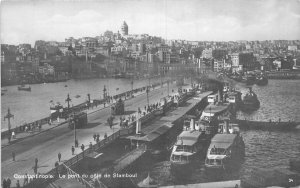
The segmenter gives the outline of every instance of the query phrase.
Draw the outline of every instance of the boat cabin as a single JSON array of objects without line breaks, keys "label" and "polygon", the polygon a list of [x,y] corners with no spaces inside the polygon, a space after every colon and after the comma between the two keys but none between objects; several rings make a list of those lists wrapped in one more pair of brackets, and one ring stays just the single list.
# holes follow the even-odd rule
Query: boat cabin
[{"label": "boat cabin", "polygon": [[201,136],[201,132],[194,130],[192,131],[184,131],[179,135],[175,144],[173,148],[172,153],[170,158],[171,162],[187,163],[194,159],[194,154],[198,152],[199,150],[199,144],[198,144],[200,136]]},{"label": "boat cabin", "polygon": [[210,95],[206,98],[208,98],[208,102],[211,103],[216,103],[218,100],[218,95],[216,94],[212,95]]}]

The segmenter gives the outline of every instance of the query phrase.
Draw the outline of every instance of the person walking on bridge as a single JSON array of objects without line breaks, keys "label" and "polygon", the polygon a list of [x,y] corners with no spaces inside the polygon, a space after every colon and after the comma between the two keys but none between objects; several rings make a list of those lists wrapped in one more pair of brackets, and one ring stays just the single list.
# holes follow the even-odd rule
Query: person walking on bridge
[{"label": "person walking on bridge", "polygon": [[9,177],[6,181],[6,187],[9,188],[10,188],[11,184],[11,181]]},{"label": "person walking on bridge", "polygon": [[73,145],[71,149],[72,151],[72,155],[74,155],[75,149]]},{"label": "person walking on bridge", "polygon": [[35,158],[35,166],[39,165],[38,164],[38,158]]},{"label": "person walking on bridge", "polygon": [[58,159],[60,163],[61,157],[61,153],[59,151],[58,155]]},{"label": "person walking on bridge", "polygon": [[83,153],[85,146],[82,144],[81,147]]},{"label": "person walking on bridge", "polygon": [[15,160],[15,152],[13,150],[12,154],[12,158],[14,162]]}]

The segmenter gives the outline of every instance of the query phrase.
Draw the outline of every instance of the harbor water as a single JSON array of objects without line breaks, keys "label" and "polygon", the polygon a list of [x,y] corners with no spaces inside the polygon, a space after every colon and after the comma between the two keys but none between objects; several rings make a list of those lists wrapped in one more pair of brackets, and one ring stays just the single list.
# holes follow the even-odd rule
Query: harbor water
[{"label": "harbor water", "polygon": [[[235,166],[232,170],[221,173],[207,173],[204,166],[204,160],[200,160],[195,164],[192,172],[188,172],[180,173],[180,176],[172,173],[171,166],[167,155],[164,161],[157,161],[153,160],[152,163],[139,172],[139,181],[145,178],[149,173],[154,180],[161,185],[166,185],[189,184],[240,179],[244,177],[249,177],[252,169],[257,168],[272,169],[281,168],[287,168],[289,164],[289,159],[299,159],[300,155],[300,130],[292,132],[274,132],[250,130],[248,131],[242,131],[241,134],[244,139],[246,147],[246,155],[243,161],[239,165]],[[279,117],[283,121],[293,120],[299,122],[300,122],[300,118],[299,114],[300,110],[300,80],[269,80],[269,84],[266,86],[253,86],[253,90],[257,95],[261,103],[261,106],[259,110],[251,114],[247,114],[239,113],[239,118],[246,118],[251,120],[278,121]],[[248,89],[243,84],[239,84],[235,86],[240,89],[242,93],[246,93]]]},{"label": "harbor water", "polygon": [[[87,101],[87,94],[90,94],[91,100],[103,98],[103,90],[105,85],[109,95],[113,95],[132,90],[132,80],[128,79],[87,79],[85,80],[71,80],[64,82],[30,85],[31,88],[31,92],[25,91],[18,91],[17,86],[8,86],[3,88],[5,94],[1,98],[1,131],[6,130],[7,128],[7,120],[4,121],[4,117],[7,113],[8,107],[14,116],[11,120],[11,127],[13,128],[21,125],[25,123],[30,123],[37,120],[50,116],[50,101],[53,101],[56,105],[57,101],[65,107],[67,106],[66,99],[69,93],[71,100],[70,106],[79,104]],[[153,78],[149,80],[147,79],[133,80],[133,89],[143,87],[153,83],[158,83],[162,80],[159,78]]]}]

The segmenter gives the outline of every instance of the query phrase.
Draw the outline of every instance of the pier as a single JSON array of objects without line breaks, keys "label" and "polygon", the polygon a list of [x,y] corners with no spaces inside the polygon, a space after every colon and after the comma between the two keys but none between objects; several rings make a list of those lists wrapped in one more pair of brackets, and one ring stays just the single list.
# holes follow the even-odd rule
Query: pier
[{"label": "pier", "polygon": [[248,130],[258,130],[275,131],[289,131],[300,130],[300,122],[288,121],[290,122],[272,121],[260,121],[244,120],[236,119],[238,120],[234,120],[233,122],[238,124],[241,129]]}]

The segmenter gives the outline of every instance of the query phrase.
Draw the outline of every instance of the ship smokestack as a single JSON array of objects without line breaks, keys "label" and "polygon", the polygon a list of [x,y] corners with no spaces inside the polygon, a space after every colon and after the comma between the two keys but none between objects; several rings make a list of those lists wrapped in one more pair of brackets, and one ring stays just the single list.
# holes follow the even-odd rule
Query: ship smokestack
[{"label": "ship smokestack", "polygon": [[221,99],[221,92],[222,91],[218,90],[218,98],[217,103],[222,102]]},{"label": "ship smokestack", "polygon": [[224,132],[228,134],[229,132],[229,120],[227,119],[225,120],[224,121]]},{"label": "ship smokestack", "polygon": [[191,119],[190,124],[190,129],[191,131],[195,130],[194,124],[195,126],[194,122],[194,119]]}]

